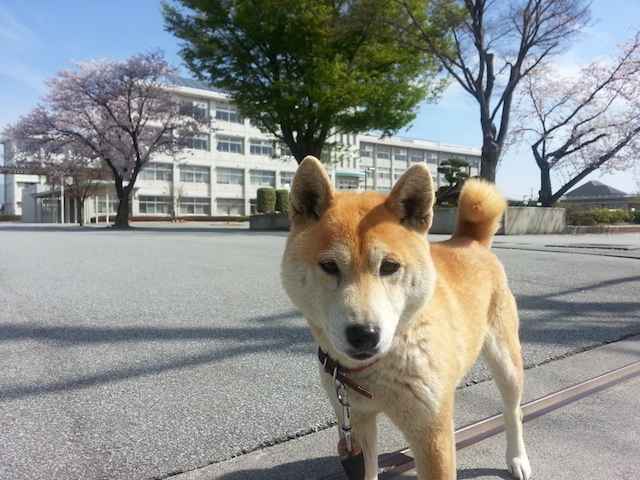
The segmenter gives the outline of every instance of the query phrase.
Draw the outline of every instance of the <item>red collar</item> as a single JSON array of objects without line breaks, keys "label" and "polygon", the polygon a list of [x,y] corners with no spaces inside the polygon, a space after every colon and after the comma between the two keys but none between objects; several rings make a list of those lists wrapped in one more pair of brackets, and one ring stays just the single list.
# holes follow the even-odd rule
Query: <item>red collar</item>
[{"label": "red collar", "polygon": [[318,350],[318,358],[323,367],[324,371],[356,392],[372,400],[373,396],[368,390],[357,383],[347,375],[350,374],[360,372],[368,368],[377,362],[377,360],[363,366],[349,369],[341,365],[319,347]]}]

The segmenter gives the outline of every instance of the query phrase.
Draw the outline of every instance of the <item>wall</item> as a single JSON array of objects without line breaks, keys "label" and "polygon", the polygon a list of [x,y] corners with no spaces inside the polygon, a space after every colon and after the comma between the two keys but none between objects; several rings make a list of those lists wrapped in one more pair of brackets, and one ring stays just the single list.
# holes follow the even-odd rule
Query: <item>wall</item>
[{"label": "wall", "polygon": [[[514,235],[527,234],[539,234],[562,233],[565,231],[566,227],[565,209],[561,208],[526,207],[508,207],[498,234]],[[434,210],[434,221],[429,233],[437,234],[451,234],[455,229],[457,208],[443,207],[439,207]]]}]

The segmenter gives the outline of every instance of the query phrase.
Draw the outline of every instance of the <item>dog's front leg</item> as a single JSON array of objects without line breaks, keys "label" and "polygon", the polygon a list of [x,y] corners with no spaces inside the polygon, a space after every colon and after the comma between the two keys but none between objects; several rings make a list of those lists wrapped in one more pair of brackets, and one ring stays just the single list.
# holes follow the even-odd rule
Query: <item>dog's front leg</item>
[{"label": "dog's front leg", "polygon": [[[365,477],[361,480],[378,480],[377,437],[377,414],[371,410],[365,412],[357,408],[352,408],[351,415],[352,441],[354,452],[362,451],[364,457],[365,467]],[[338,400],[336,394],[334,381],[332,377],[321,371],[321,378],[322,384],[334,410],[338,422],[337,430],[340,431],[340,425],[343,421],[343,409]],[[344,457],[347,452],[343,441],[339,436],[337,452],[340,457]],[[355,391],[352,395],[358,395]]]},{"label": "dog's front leg", "polygon": [[378,476],[377,436],[377,425],[376,414],[372,413],[360,413],[355,411],[352,416],[352,425],[355,442],[355,444],[361,448],[364,455],[365,465],[365,476],[364,480],[377,480]]},{"label": "dog's front leg", "polygon": [[455,445],[452,424],[447,425],[429,425],[415,438],[410,440],[410,444],[415,457],[415,461],[419,480],[455,480],[456,476]]},{"label": "dog's front leg", "polygon": [[435,414],[425,408],[422,412],[415,412],[411,416],[408,411],[403,411],[401,415],[395,415],[392,419],[404,434],[413,453],[419,480],[456,480],[456,463],[455,440],[453,422],[453,402],[447,402],[447,406],[441,406]]}]

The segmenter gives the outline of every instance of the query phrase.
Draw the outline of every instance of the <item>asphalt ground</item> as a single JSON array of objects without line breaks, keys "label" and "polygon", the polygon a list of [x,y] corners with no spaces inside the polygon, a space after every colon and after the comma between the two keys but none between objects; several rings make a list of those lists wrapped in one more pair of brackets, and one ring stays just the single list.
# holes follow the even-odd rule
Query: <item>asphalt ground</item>
[{"label": "asphalt ground", "polygon": [[[279,285],[278,271],[285,235],[280,233],[259,234],[238,229],[154,228],[123,232],[106,230],[0,226],[0,479],[130,479],[163,478],[326,428],[334,420],[317,380],[314,348],[304,322],[290,305]],[[633,259],[604,256],[596,252],[516,250],[503,244],[495,251],[505,264],[520,310],[525,361],[530,367],[565,357],[640,332],[640,263]],[[464,382],[470,385],[486,378],[487,372],[480,363]]]},{"label": "asphalt ground", "polygon": [[[630,480],[640,478],[640,412],[637,408],[637,399],[640,394],[640,378],[637,377],[572,403],[525,424],[524,437],[535,479],[571,480],[578,478],[593,480]],[[344,478],[336,453],[337,434],[335,427],[272,447],[171,477],[171,480],[323,480]],[[640,335],[570,356],[526,371],[523,402],[528,402],[637,361],[640,357]],[[499,434],[457,451],[458,479],[491,480],[511,478],[505,467],[505,434]],[[487,381],[458,390],[456,397],[455,425],[459,428],[502,412],[500,397],[493,382]],[[390,422],[382,416],[378,420],[378,445],[383,464],[388,453],[405,449],[406,442]],[[396,470],[385,473],[381,480],[416,479],[415,469],[398,476]]]}]

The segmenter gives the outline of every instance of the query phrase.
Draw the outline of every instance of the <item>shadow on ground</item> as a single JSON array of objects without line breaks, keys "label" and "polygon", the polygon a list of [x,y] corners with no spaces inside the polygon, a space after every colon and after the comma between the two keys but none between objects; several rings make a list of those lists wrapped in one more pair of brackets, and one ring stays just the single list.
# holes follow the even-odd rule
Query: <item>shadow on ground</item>
[{"label": "shadow on ground", "polygon": [[329,472],[341,473],[341,467],[338,461],[337,457],[321,457],[302,461],[298,461],[279,465],[270,468],[262,469],[252,469],[233,472],[219,476],[217,480],[249,480],[253,479],[266,480],[303,479],[320,479],[319,472],[324,476]]},{"label": "shadow on ground", "polygon": [[[319,480],[329,475],[342,475],[334,477],[347,480],[338,461],[337,457],[323,457],[302,461],[298,461],[263,469],[248,469],[221,475],[217,479],[222,480],[279,480],[302,479],[315,479]],[[458,480],[468,480],[480,478],[503,479],[513,479],[506,469],[484,468],[467,468],[458,470],[457,475]],[[417,480],[417,476],[406,473],[403,479]],[[381,480],[391,480],[396,477],[382,474]]]},{"label": "shadow on ground", "polygon": [[[632,335],[640,333],[640,302],[603,301],[591,300],[588,295],[596,290],[605,288],[612,289],[624,284],[640,282],[640,276],[627,276],[543,295],[517,295],[517,302],[521,318],[525,319],[521,324],[521,338],[524,343],[528,342],[544,344],[564,344],[571,345],[600,344],[620,339]],[[582,293],[588,296],[584,300],[577,300],[568,296]],[[533,318],[527,319],[527,312],[531,312]]]},{"label": "shadow on ground", "polygon": [[122,234],[146,232],[147,233],[170,234],[183,234],[185,233],[207,235],[211,234],[232,236],[236,235],[247,236],[263,236],[286,237],[289,233],[285,231],[253,231],[242,225],[239,226],[231,225],[227,227],[222,227],[214,225],[210,226],[192,227],[150,226],[134,226],[124,229],[119,229],[108,226],[101,227],[95,226],[90,226],[82,227],[75,225],[64,226],[48,225],[37,226],[33,225],[18,225],[0,225],[0,232],[6,232],[21,233],[26,232],[41,233],[52,232],[75,233],[113,233]]},{"label": "shadow on ground", "polygon": [[45,327],[34,324],[0,324],[0,342],[30,340],[64,346],[145,342],[206,340],[231,343],[229,347],[218,347],[197,354],[185,355],[178,359],[139,366],[116,369],[49,383],[4,385],[0,390],[0,401],[6,401],[30,396],[85,388],[132,378],[156,374],[167,371],[214,363],[227,359],[255,353],[273,351],[286,351],[297,354],[311,354],[313,350],[312,338],[306,326],[284,325],[278,322],[295,318],[300,315],[295,311],[289,311],[280,314],[256,317],[248,321],[259,325],[228,328],[182,328],[160,327],[96,327],[65,325],[53,327]]}]

